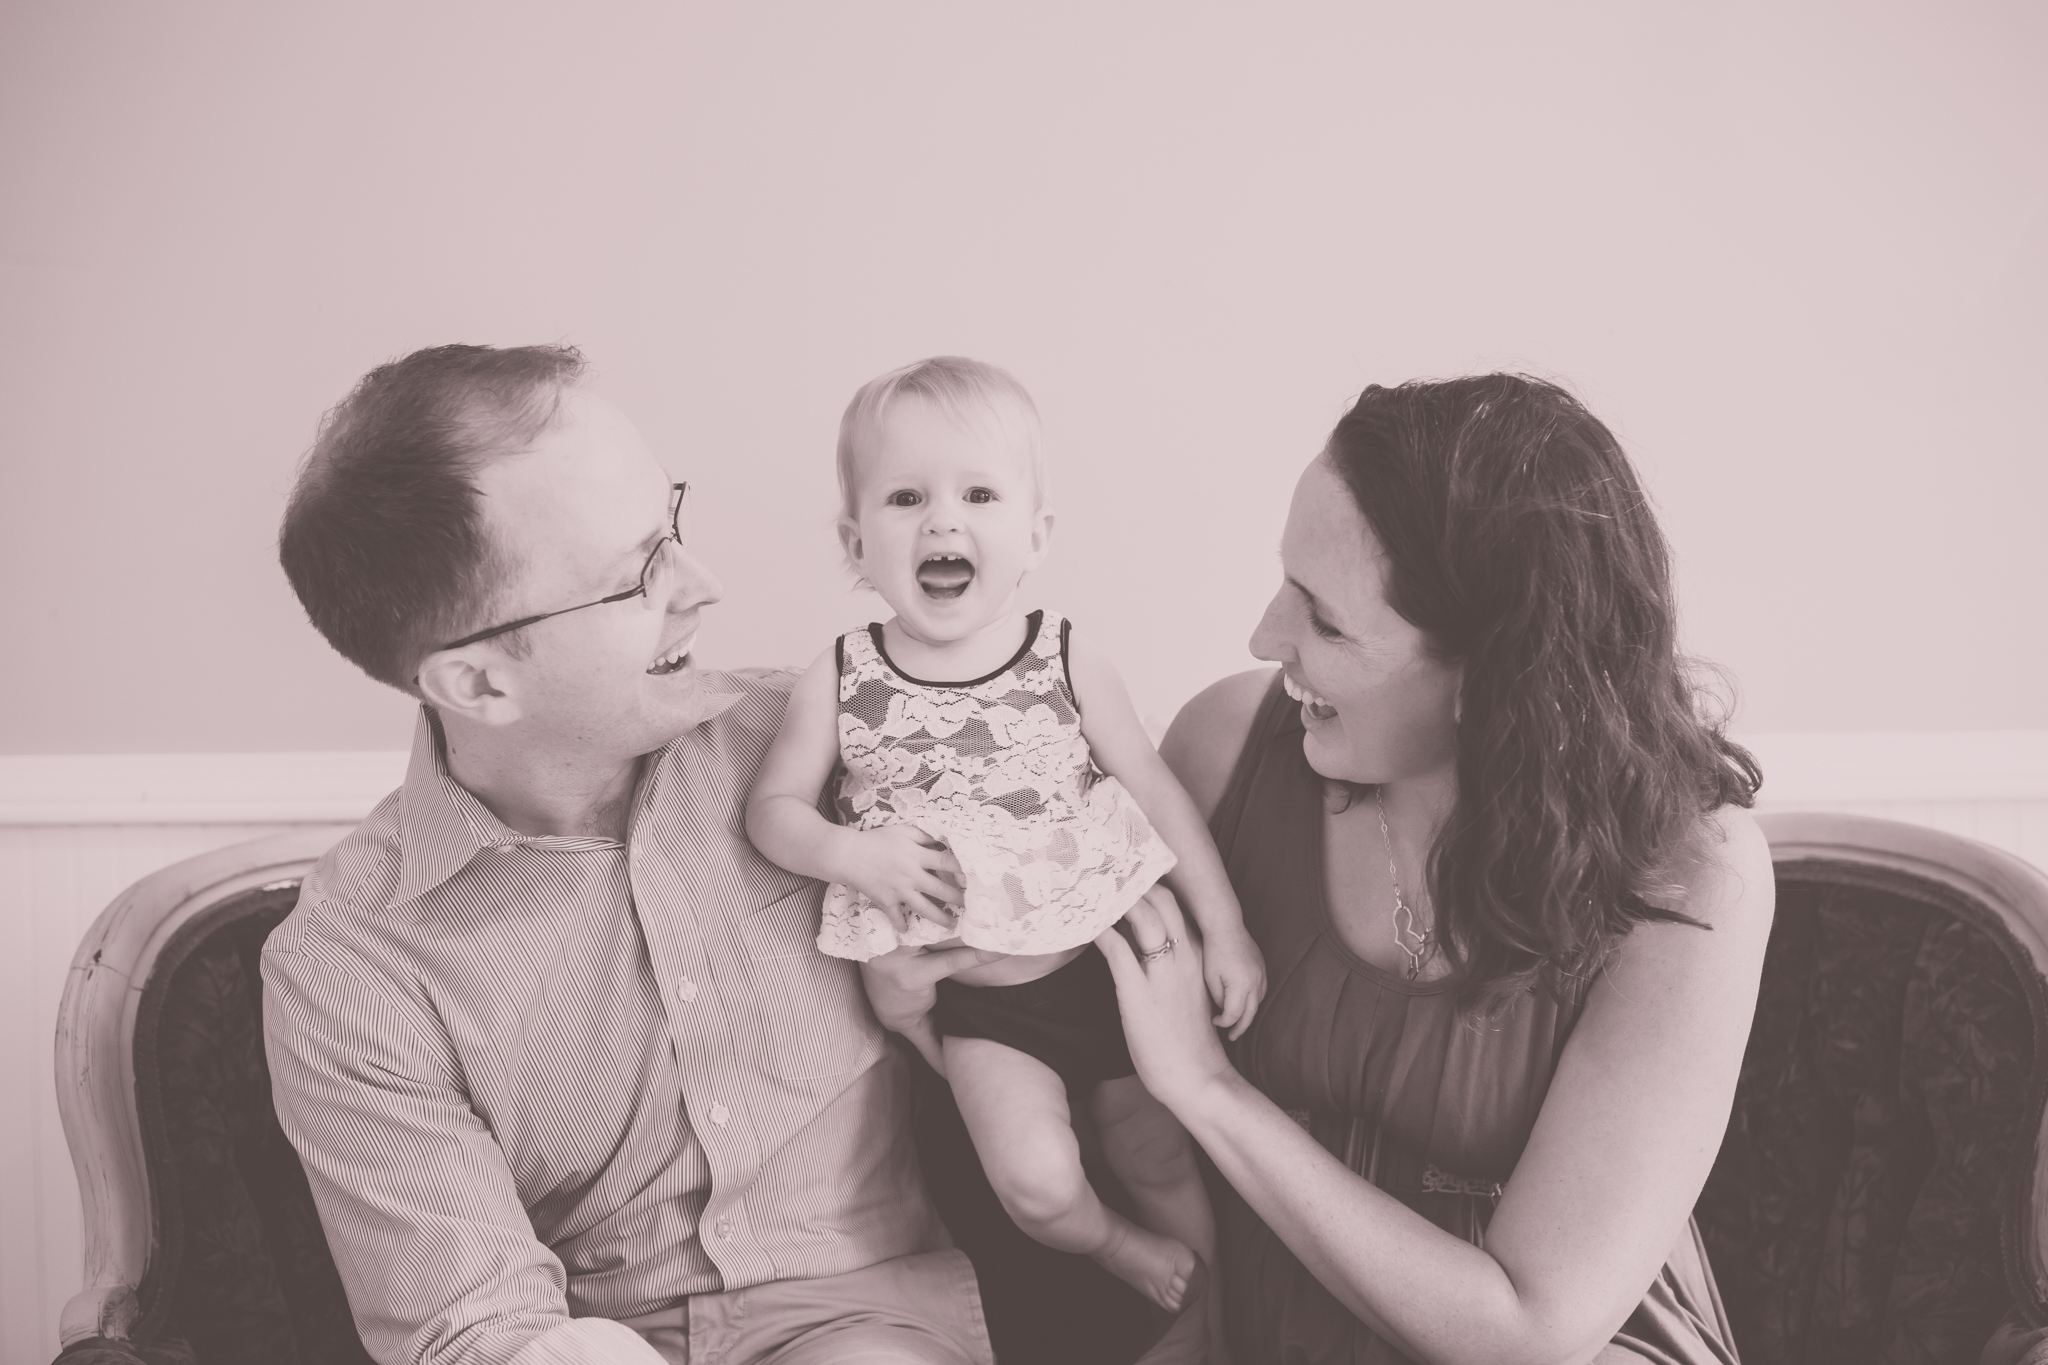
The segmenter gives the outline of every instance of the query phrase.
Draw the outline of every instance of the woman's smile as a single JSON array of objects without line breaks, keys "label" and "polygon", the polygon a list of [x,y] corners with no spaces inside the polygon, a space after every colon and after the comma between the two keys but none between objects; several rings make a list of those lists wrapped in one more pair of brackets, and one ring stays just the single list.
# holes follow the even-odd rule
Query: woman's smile
[{"label": "woman's smile", "polygon": [[1336,716],[1336,708],[1314,691],[1299,683],[1283,670],[1281,683],[1287,695],[1301,704],[1305,719],[1315,721],[1327,720]]}]

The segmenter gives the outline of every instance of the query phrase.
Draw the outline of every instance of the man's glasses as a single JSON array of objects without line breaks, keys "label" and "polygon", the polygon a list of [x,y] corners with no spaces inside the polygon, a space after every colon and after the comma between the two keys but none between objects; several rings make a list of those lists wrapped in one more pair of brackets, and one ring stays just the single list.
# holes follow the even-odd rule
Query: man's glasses
[{"label": "man's glasses", "polygon": [[680,507],[689,485],[685,482],[672,485],[669,522],[671,530],[654,547],[644,564],[635,587],[588,602],[523,618],[474,633],[437,647],[438,650],[454,649],[502,635],[559,615],[642,596],[652,599],[666,594],[657,590],[657,579],[675,561],[669,547],[681,548],[679,523]]}]

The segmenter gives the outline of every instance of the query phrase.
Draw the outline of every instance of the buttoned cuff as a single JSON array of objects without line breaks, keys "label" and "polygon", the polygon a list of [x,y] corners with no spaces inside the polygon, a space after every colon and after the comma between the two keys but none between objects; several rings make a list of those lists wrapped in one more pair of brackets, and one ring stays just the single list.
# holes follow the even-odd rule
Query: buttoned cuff
[{"label": "buttoned cuff", "polygon": [[633,1330],[613,1320],[595,1317],[575,1319],[560,1323],[525,1343],[506,1365],[667,1365],[664,1356]]}]

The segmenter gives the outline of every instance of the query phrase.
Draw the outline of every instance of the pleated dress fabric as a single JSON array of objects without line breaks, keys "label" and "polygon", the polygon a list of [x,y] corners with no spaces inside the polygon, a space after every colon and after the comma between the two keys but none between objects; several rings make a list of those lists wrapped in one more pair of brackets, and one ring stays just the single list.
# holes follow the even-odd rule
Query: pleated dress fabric
[{"label": "pleated dress fabric", "polygon": [[[1413,982],[1361,960],[1344,945],[1330,918],[1324,884],[1323,781],[1306,763],[1299,707],[1280,690],[1277,675],[1211,824],[1251,931],[1265,955],[1271,987],[1255,1025],[1235,1047],[1242,1072],[1354,1171],[1448,1232],[1481,1245],[1496,1201],[1523,1150],[1580,1007],[1531,992],[1496,1020],[1481,1025],[1457,1009],[1444,982]],[[1239,1361],[1259,1365],[1402,1365],[1408,1358],[1350,1314],[1232,1192],[1222,1199],[1222,1263],[1230,1333]],[[1737,1356],[1697,1231],[1691,1222],[1615,1344],[1659,1365],[1725,1365]]]}]

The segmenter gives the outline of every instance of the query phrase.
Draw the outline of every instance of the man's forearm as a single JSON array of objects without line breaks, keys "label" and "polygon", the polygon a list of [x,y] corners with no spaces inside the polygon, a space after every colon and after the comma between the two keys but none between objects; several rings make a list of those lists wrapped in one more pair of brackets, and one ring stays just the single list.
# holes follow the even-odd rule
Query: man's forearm
[{"label": "man's forearm", "polygon": [[528,1341],[509,1360],[507,1365],[665,1365],[665,1359],[657,1349],[631,1329],[609,1319],[585,1317],[560,1323]]}]

